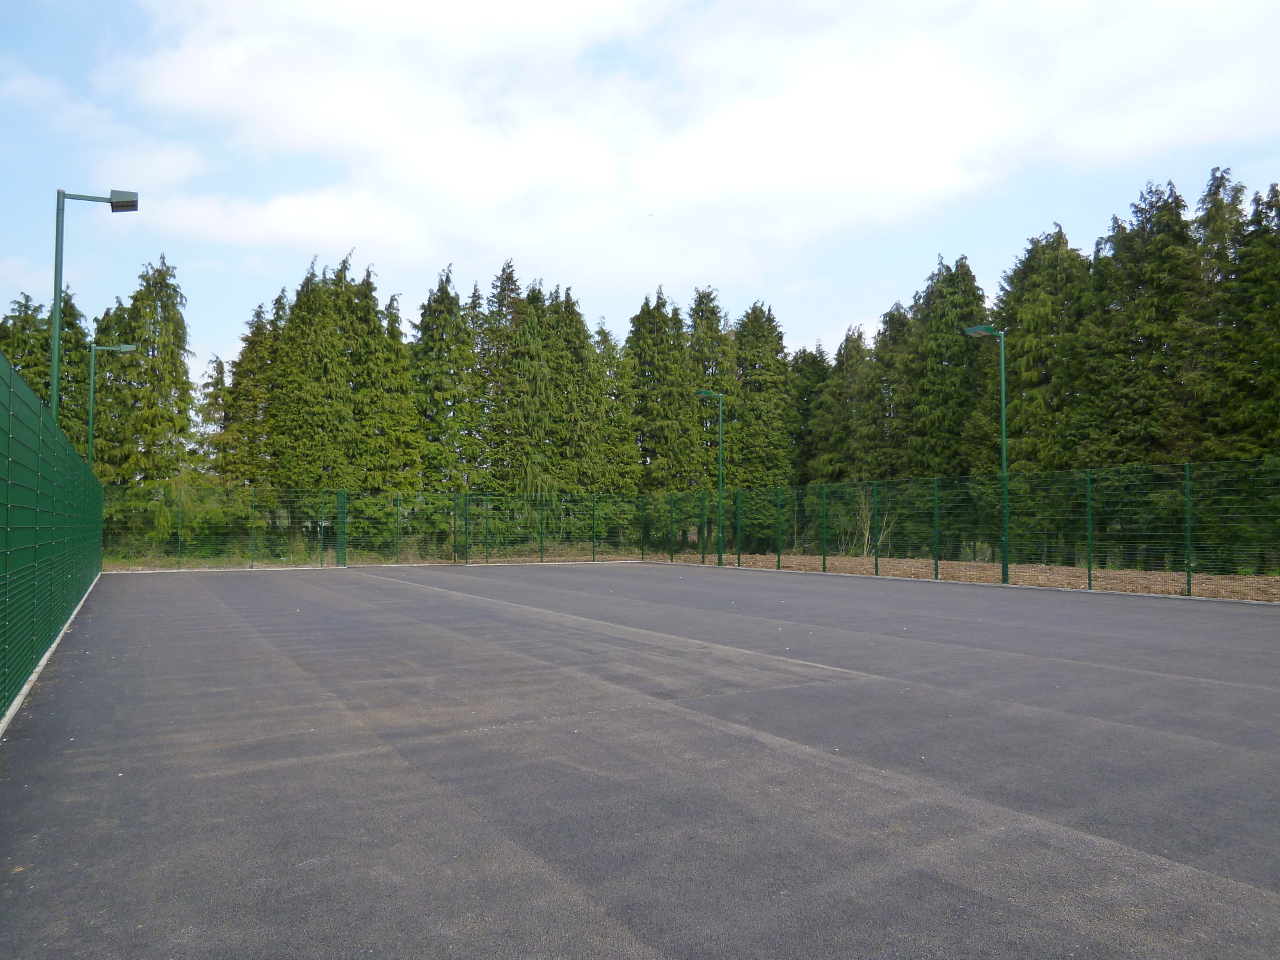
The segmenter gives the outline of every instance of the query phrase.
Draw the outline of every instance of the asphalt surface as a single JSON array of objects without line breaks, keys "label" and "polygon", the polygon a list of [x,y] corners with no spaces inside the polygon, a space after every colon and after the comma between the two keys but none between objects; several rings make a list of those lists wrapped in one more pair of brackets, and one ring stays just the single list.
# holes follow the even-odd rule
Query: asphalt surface
[{"label": "asphalt surface", "polygon": [[633,563],[103,575],[0,747],[0,955],[6,958],[772,958],[1280,957],[1280,606]]}]

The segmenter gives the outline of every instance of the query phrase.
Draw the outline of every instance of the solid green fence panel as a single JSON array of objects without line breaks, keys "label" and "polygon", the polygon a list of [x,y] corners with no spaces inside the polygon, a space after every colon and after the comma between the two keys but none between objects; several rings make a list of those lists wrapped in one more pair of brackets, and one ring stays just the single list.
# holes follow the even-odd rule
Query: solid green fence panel
[{"label": "solid green fence panel", "polygon": [[54,422],[49,411],[6,359],[0,356],[0,435],[4,447],[2,512],[0,522],[0,716],[6,716],[36,669],[101,570],[102,488],[86,464]]}]

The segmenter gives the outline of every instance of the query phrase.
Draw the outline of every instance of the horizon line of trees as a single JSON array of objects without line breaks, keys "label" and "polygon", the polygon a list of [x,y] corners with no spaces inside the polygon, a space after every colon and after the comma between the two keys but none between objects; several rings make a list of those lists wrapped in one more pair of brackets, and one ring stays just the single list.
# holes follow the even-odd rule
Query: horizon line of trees
[{"label": "horizon line of trees", "polygon": [[[724,394],[725,485],[746,488],[996,472],[999,468],[999,378],[995,345],[964,337],[964,328],[988,322],[1006,331],[1010,469],[1021,473],[1126,464],[1253,459],[1276,453],[1280,439],[1280,188],[1253,195],[1216,168],[1193,212],[1173,186],[1149,185],[1088,254],[1071,246],[1061,226],[1031,240],[989,305],[965,258],[939,265],[909,304],[893,304],[872,336],[851,328],[832,357],[820,346],[788,354],[772,308],[759,301],[731,320],[711,287],[696,289],[685,311],[659,289],[643,300],[622,343],[602,326],[590,331],[571,289],[519,281],[509,260],[483,295],[478,284],[462,296],[447,268],[406,328],[396,297],[380,302],[371,270],[355,273],[349,258],[317,273],[314,262],[292,295],[285,290],[251,316],[236,360],[215,359],[198,390],[190,381],[183,297],[172,265],[146,266],[136,292],[94,321],[93,343],[138,343],[137,354],[100,353],[95,470],[104,483],[134,483],[185,476],[212,482],[306,488],[616,494],[713,489],[716,481],[716,402],[696,391]],[[43,307],[24,294],[0,322],[0,349],[47,401],[49,323]],[[84,448],[90,334],[68,291],[64,300],[62,426],[78,449]]]}]

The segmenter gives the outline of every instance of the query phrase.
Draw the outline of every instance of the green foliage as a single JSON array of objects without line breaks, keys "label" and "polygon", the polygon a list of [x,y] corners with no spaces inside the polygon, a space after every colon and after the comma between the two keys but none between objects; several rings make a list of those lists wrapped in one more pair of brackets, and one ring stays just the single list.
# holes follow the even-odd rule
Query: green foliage
[{"label": "green foliage", "polygon": [[348,457],[357,436],[351,392],[352,367],[343,343],[342,325],[335,304],[333,277],[316,274],[313,266],[299,286],[280,331],[272,362],[271,391],[264,416],[270,445],[270,480],[276,486],[301,489],[342,488],[352,485],[357,475]]},{"label": "green foliage", "polygon": [[[59,425],[80,455],[85,453],[88,395],[89,339],[84,318],[68,288],[63,297],[60,375],[61,384]],[[10,312],[0,319],[0,349],[40,399],[48,405],[50,397],[49,388],[51,346],[52,342],[50,321],[43,306],[33,302],[31,297],[25,293],[11,304]]]},{"label": "green foliage", "polygon": [[480,314],[478,290],[466,313],[452,282],[451,268],[441,273],[436,287],[421,306],[419,322],[414,324],[414,337],[410,346],[411,368],[423,445],[421,476],[426,490],[458,491],[479,485],[479,413],[475,329],[469,318]]},{"label": "green foliage", "polygon": [[734,327],[739,396],[734,412],[731,451],[727,468],[732,486],[763,487],[790,485],[792,477],[792,437],[794,414],[791,380],[781,331],[771,309],[757,302],[744,313]]},{"label": "green foliage", "polygon": [[[720,306],[715,290],[709,288],[695,289],[694,300],[689,309],[688,334],[689,353],[693,376],[693,388],[723,395],[726,469],[728,473],[733,442],[734,418],[739,398],[735,345],[728,317]],[[703,398],[694,406],[699,420],[698,461],[692,468],[696,486],[709,490],[716,488],[718,473],[718,401],[714,398]]]},{"label": "green foliage", "polygon": [[832,374],[832,363],[819,342],[813,351],[803,347],[792,356],[790,363],[794,393],[795,413],[793,420],[793,438],[795,473],[793,484],[803,486],[815,481],[812,465],[817,453],[817,436],[815,432],[816,413],[825,387]]},{"label": "green foliage", "polygon": [[99,354],[97,396],[95,416],[95,472],[104,483],[137,483],[174,477],[191,463],[193,389],[187,367],[187,332],[182,310],[186,302],[178,285],[174,268],[168,265],[162,255],[158,266],[147,265],[140,277],[140,284],[127,306],[118,301],[115,308],[107,310],[97,322],[95,341],[103,345],[136,344],[138,349],[132,353],[103,352]]},{"label": "green foliage", "polygon": [[705,477],[702,460],[698,453],[702,440],[700,403],[694,392],[697,388],[688,348],[687,335],[677,306],[669,305],[660,287],[654,299],[646,297],[638,313],[632,317],[625,350],[628,357],[635,403],[634,412],[640,458],[642,491],[681,490],[701,485]]},{"label": "green foliage", "polygon": [[993,313],[993,323],[1007,333],[1009,456],[1011,469],[1068,469],[1075,460],[1078,385],[1084,373],[1079,332],[1089,296],[1089,260],[1070,246],[1060,226],[1054,232],[1031,240],[1027,250],[1005,277]]}]

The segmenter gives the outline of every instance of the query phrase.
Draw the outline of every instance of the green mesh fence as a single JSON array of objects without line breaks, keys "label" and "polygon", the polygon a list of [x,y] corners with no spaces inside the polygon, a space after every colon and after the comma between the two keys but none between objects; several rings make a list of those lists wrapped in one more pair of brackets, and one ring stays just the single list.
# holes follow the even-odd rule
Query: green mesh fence
[{"label": "green mesh fence", "polygon": [[732,565],[780,569],[1280,601],[1280,460],[1010,474],[1006,494],[1000,476],[918,479],[726,491],[722,502],[713,491],[650,494],[628,499],[583,495],[499,496],[480,493],[418,494],[196,488],[173,485],[108,489],[105,510],[105,558],[110,567],[177,567],[585,561],[619,559]]},{"label": "green mesh fence", "polygon": [[4,443],[3,474],[4,493],[0,525],[3,591],[0,602],[0,715],[4,717],[92,584],[101,567],[102,487],[55,423],[46,407],[4,358],[0,357],[0,442]]}]

